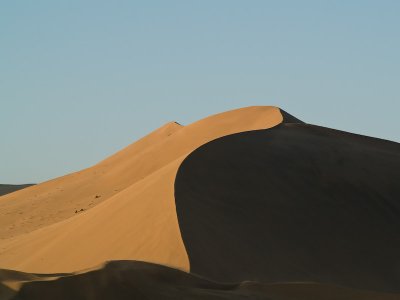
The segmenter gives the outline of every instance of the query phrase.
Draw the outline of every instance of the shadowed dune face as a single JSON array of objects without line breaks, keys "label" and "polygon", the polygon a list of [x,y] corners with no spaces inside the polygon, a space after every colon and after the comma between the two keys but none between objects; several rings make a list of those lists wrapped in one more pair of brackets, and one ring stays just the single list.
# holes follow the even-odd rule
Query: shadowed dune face
[{"label": "shadowed dune face", "polygon": [[304,124],[281,124],[271,129],[239,133],[217,139],[198,148],[185,159],[178,170],[175,183],[175,195],[178,218],[183,239],[188,255],[192,272],[220,281],[261,280],[270,282],[293,281],[310,281],[330,283],[365,289],[400,291],[400,184],[400,144]]}]

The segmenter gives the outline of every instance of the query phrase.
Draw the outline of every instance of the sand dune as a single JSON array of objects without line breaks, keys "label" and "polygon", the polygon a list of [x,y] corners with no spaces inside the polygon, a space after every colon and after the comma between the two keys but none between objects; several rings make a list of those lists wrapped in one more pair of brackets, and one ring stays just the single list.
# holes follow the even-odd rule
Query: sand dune
[{"label": "sand dune", "polygon": [[291,281],[316,281],[367,289],[400,291],[400,277],[397,269],[400,264],[400,187],[397,183],[400,175],[400,144],[361,136],[311,125],[285,123],[270,129],[240,133],[220,138],[198,148],[185,159],[179,169],[175,184],[175,195],[178,217],[184,243],[189,256],[191,271],[215,280],[239,281],[244,280],[261,280],[270,282]]},{"label": "sand dune", "polygon": [[[186,126],[170,122],[122,150],[89,168],[0,197],[0,295],[5,299],[41,299],[50,298],[69,299],[124,299],[128,297],[159,299],[191,298],[196,299],[345,299],[400,299],[399,295],[388,292],[400,292],[399,260],[400,244],[400,191],[397,182],[400,177],[400,144],[306,124],[278,108],[254,106],[214,115]],[[235,283],[221,284],[213,281]]]}]

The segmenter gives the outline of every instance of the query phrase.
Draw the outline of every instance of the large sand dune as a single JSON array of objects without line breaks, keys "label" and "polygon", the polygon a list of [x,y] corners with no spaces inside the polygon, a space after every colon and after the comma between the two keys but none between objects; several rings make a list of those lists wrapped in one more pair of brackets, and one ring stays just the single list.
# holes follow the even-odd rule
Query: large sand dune
[{"label": "large sand dune", "polygon": [[367,289],[400,291],[400,197],[400,187],[398,183],[400,172],[400,144],[370,138],[306,124],[282,124],[271,129],[240,133],[220,138],[198,148],[180,165],[175,184],[175,194],[178,216],[183,239],[189,256],[191,271],[215,280],[265,280],[269,282],[292,281],[316,281]]},{"label": "large sand dune", "polygon": [[[247,296],[256,299],[394,299],[395,295],[384,293],[400,291],[399,259],[400,213],[398,180],[400,167],[400,144],[308,125],[276,107],[248,107],[215,115],[186,126],[170,122],[129,146],[92,167],[0,197],[0,269],[0,293],[21,299],[43,299],[43,293],[62,299],[73,289],[82,291],[74,299],[110,299],[107,293],[115,293],[115,299],[123,299],[125,294],[158,299],[189,297],[196,299],[241,299]],[[207,280],[172,269],[133,261],[151,262],[205,276]],[[253,284],[215,284],[212,280],[227,282],[258,281]],[[118,261],[96,269],[106,261]],[[378,293],[364,292],[356,289],[374,290]],[[280,285],[270,285],[277,282],[293,282]],[[91,285],[101,287],[94,293]],[[72,275],[59,274],[77,272]],[[315,283],[299,284],[305,281]]]}]

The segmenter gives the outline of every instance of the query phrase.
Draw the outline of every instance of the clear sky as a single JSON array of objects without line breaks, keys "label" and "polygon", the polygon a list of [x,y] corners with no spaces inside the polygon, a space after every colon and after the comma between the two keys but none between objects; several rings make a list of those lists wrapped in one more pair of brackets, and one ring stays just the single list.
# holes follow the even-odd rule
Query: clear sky
[{"label": "clear sky", "polygon": [[369,0],[351,1],[283,1],[228,0],[196,1],[84,1],[1,1],[0,13],[0,183],[16,183],[39,182],[90,166],[172,119],[185,125],[211,114],[249,105],[276,105],[306,122],[400,142],[400,1]]}]

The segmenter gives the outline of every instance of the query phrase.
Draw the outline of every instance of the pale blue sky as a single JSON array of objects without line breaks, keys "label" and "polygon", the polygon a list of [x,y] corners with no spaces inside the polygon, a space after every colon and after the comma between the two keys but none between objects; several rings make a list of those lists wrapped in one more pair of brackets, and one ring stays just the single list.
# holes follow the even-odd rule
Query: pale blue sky
[{"label": "pale blue sky", "polygon": [[90,166],[172,119],[187,124],[211,114],[239,107],[253,105],[276,105],[306,122],[400,142],[400,57],[400,1],[321,1],[223,1],[219,0],[207,1],[42,1],[3,1],[0,5],[0,183],[39,182]]}]

